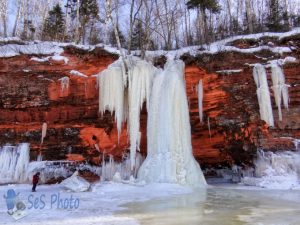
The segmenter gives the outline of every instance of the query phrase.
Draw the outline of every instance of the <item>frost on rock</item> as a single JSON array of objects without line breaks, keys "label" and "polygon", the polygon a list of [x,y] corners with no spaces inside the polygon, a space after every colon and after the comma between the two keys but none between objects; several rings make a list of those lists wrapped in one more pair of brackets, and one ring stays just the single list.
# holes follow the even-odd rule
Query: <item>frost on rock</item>
[{"label": "frost on rock", "polygon": [[90,183],[83,178],[78,175],[78,171],[76,171],[72,176],[68,178],[61,182],[61,185],[65,188],[74,192],[83,192],[88,191],[90,187]]},{"label": "frost on rock", "polygon": [[274,126],[274,121],[271,103],[270,94],[267,81],[267,77],[265,69],[262,64],[255,64],[253,71],[253,75],[257,88],[257,94],[260,111],[260,115],[261,119],[265,121],[269,126]]},{"label": "frost on rock", "polygon": [[0,183],[18,182],[22,182],[26,181],[27,178],[26,173],[29,162],[29,144],[27,143],[23,143],[18,146],[3,146],[0,150]]},{"label": "frost on rock", "polygon": [[272,87],[274,94],[275,101],[278,108],[279,120],[282,121],[282,118],[281,103],[283,99],[283,104],[286,109],[288,109],[289,97],[288,90],[288,86],[289,85],[285,84],[285,77],[283,72],[281,68],[276,64],[272,64],[272,79],[273,85]]},{"label": "frost on rock", "polygon": [[201,80],[200,79],[197,90],[198,92],[198,104],[199,114],[200,122],[203,122],[203,81]]},{"label": "frost on rock", "polygon": [[199,186],[203,187],[207,184],[199,165],[194,158],[192,151],[191,138],[191,131],[188,106],[184,80],[184,63],[181,61],[168,61],[164,69],[155,75],[152,88],[148,113],[147,142],[147,148],[148,154],[138,173],[138,179],[150,183],[154,182],[167,183],[177,183],[186,185]]},{"label": "frost on rock", "polygon": [[68,90],[70,81],[69,77],[66,76],[59,79],[59,80],[61,83],[61,92],[64,92],[64,90]]}]

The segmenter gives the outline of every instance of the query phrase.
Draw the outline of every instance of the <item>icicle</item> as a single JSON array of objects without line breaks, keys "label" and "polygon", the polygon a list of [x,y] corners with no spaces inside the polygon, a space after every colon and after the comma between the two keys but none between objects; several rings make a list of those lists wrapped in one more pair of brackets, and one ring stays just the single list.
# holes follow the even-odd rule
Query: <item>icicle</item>
[{"label": "icicle", "polygon": [[279,120],[282,121],[281,101],[283,98],[283,103],[285,108],[288,109],[289,96],[288,93],[288,85],[285,84],[285,78],[282,69],[276,64],[272,64],[272,79],[273,85],[272,87],[274,94],[275,101],[278,108]]},{"label": "icicle", "polygon": [[61,91],[63,94],[64,90],[68,90],[69,86],[70,79],[68,79],[70,78],[66,76],[64,77],[63,77],[59,79],[61,82]]},{"label": "icicle", "polygon": [[203,120],[203,81],[201,80],[199,80],[198,89],[197,87],[198,93],[198,101],[199,115],[200,121],[202,124]]},{"label": "icicle", "polygon": [[43,159],[42,155],[41,154],[40,152],[39,155],[37,157],[37,162],[41,162]]},{"label": "icicle", "polygon": [[211,131],[210,122],[210,118],[208,116],[207,122],[208,128],[210,138],[211,140]]},{"label": "icicle", "polygon": [[105,155],[103,152],[102,156],[102,160],[101,173],[101,180],[102,182],[105,181],[105,163],[106,165],[105,160]]},{"label": "icicle", "polygon": [[122,124],[124,117],[123,113],[124,109],[124,88],[123,73],[122,64],[120,60],[119,60],[114,63],[110,65],[107,69],[103,71],[98,75],[99,91],[99,111],[102,115],[107,109],[111,112],[115,112],[115,120],[117,124],[118,136],[119,137],[121,132]]},{"label": "icicle", "polygon": [[257,93],[258,101],[260,109],[260,116],[262,120],[266,121],[266,123],[270,126],[274,126],[274,122],[272,109],[270,95],[267,81],[267,77],[265,69],[261,64],[256,64],[254,67],[253,71],[253,75],[257,88]]},{"label": "icicle", "polygon": [[155,67],[145,61],[137,60],[129,71],[128,78],[129,82],[128,95],[129,117],[128,125],[129,129],[130,139],[130,146],[131,168],[132,171],[135,167],[135,160],[136,150],[139,150],[140,134],[140,112],[143,106],[143,104],[146,100],[147,110],[149,109],[149,101],[152,82],[153,77],[156,71]]},{"label": "icicle", "polygon": [[160,182],[186,184],[196,186],[205,186],[206,182],[199,165],[194,158],[192,151],[191,138],[191,130],[189,116],[189,112],[185,87],[184,78],[184,63],[181,61],[168,61],[164,70],[157,74],[154,79],[153,83],[148,114],[147,141],[147,148],[148,154],[146,159],[143,163],[138,173],[138,179],[148,182]]},{"label": "icicle", "polygon": [[43,143],[43,141],[46,136],[47,130],[47,123],[44,122],[42,126],[42,130],[41,141],[41,146]]}]

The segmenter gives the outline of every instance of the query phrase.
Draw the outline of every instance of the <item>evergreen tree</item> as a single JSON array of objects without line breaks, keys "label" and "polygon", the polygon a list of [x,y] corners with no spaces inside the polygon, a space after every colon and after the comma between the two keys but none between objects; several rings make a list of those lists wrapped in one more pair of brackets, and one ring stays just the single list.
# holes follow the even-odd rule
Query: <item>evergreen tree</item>
[{"label": "evergreen tree", "polygon": [[270,0],[269,11],[267,18],[267,22],[266,25],[269,31],[276,32],[289,30],[289,25],[283,22],[288,21],[288,16],[287,12],[284,12],[280,6],[279,4],[279,0]]},{"label": "evergreen tree", "polygon": [[59,4],[57,4],[53,9],[49,11],[49,14],[44,23],[43,33],[42,34],[42,38],[45,40],[52,40],[59,41],[63,39],[64,35],[65,28],[65,24],[64,15],[61,8]]},{"label": "evergreen tree", "polygon": [[143,22],[139,20],[135,25],[134,30],[133,28],[132,39],[132,48],[133,50],[142,49],[142,48],[145,43],[146,36],[142,23]]},{"label": "evergreen tree", "polygon": [[[79,31],[78,37],[74,37],[78,39],[77,42],[81,39],[82,39],[82,43],[84,44],[86,39],[86,32],[87,26],[92,20],[94,24],[94,21],[98,19],[99,8],[98,5],[97,0],[79,0],[81,1],[75,0],[67,0],[67,4],[65,6],[70,11],[71,17],[73,20],[77,19],[79,23],[77,26],[80,26]],[[76,17],[80,16],[79,17],[79,18]]]},{"label": "evergreen tree", "polygon": [[189,0],[186,4],[188,8],[188,9],[192,9],[197,8],[200,10],[202,18],[204,25],[204,38],[206,43],[210,42],[211,36],[210,38],[207,22],[206,10],[208,10],[212,12],[213,13],[219,13],[221,9],[219,4],[218,4],[217,0]]},{"label": "evergreen tree", "polygon": [[201,10],[202,11],[208,10],[214,13],[219,13],[221,8],[217,1],[218,0],[189,0],[186,4],[189,9],[196,8],[198,8],[198,6]]},{"label": "evergreen tree", "polygon": [[[114,29],[112,29],[109,34],[109,42],[113,47],[117,47],[117,42],[116,37],[114,31]],[[118,26],[117,29],[118,31],[121,44],[121,46],[124,46],[126,42],[126,39],[122,32],[120,30]]]}]

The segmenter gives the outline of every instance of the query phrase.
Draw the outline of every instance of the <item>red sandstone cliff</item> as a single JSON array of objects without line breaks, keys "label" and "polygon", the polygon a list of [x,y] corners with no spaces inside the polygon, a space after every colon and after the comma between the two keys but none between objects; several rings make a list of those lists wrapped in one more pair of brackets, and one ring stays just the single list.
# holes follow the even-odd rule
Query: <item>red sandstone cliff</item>
[{"label": "red sandstone cliff", "polygon": [[[23,55],[7,58],[0,58],[0,144],[10,143],[29,142],[31,146],[31,157],[34,159],[40,150],[46,160],[68,159],[81,161],[85,160],[97,162],[98,154],[95,150],[93,136],[97,137],[101,149],[120,158],[129,145],[126,129],[123,129],[119,144],[118,142],[116,126],[112,115],[108,111],[102,118],[98,113],[98,92],[96,88],[96,79],[93,75],[99,73],[118,57],[99,48],[89,52],[71,46],[65,47],[63,55],[69,59],[68,65],[61,61],[38,62],[30,60],[33,55]],[[265,51],[254,54],[245,54],[230,52],[194,56],[186,55],[181,57],[186,63],[186,86],[189,101],[194,155],[204,166],[235,163],[242,164],[251,163],[257,147],[273,150],[294,149],[292,140],[287,137],[300,138],[300,106],[300,80],[299,76],[300,68],[300,63],[286,64],[284,70],[286,77],[286,83],[290,84],[290,110],[283,110],[283,121],[279,123],[277,109],[272,96],[272,103],[275,122],[275,128],[269,128],[260,118],[255,85],[252,75],[252,69],[248,64],[260,62],[264,63],[267,59],[282,58],[286,57]],[[204,121],[201,125],[199,119],[196,86],[201,78],[203,79],[204,89]],[[144,109],[141,116],[141,126],[142,134],[141,149],[146,154],[146,127],[147,115]],[[48,126],[47,135],[42,146],[40,146],[42,122],[47,122]],[[70,78],[70,87],[62,90],[60,79],[66,76]],[[241,72],[228,75],[215,71],[241,68]],[[86,77],[75,76],[70,74],[70,70],[76,70],[88,76]],[[233,45],[243,48],[248,46],[246,41],[240,42],[236,41]],[[300,48],[300,39],[293,36],[293,45]],[[275,44],[288,47],[290,39]],[[290,55],[299,59],[299,51],[295,50]],[[208,117],[210,122],[211,135],[208,130]]]}]

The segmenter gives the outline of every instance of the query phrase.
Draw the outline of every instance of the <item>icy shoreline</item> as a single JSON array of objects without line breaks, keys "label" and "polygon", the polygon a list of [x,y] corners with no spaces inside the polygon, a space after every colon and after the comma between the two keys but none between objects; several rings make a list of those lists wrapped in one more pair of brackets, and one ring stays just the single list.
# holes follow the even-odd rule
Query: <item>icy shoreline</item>
[{"label": "icy shoreline", "polygon": [[[20,199],[26,203],[28,215],[16,223],[24,225],[47,224],[51,225],[60,224],[98,224],[138,224],[137,221],[131,218],[115,216],[114,213],[124,209],[123,205],[127,203],[140,202],[158,198],[162,198],[190,193],[193,192],[191,188],[185,187],[175,184],[151,184],[143,186],[109,182],[97,183],[92,186],[91,191],[78,193],[65,191],[62,186],[58,184],[54,185],[42,185],[37,187],[37,193],[31,193],[31,186],[26,184],[10,185],[6,185],[0,186],[0,191],[3,196],[8,189],[14,189],[16,193],[20,193]],[[0,206],[0,214],[1,224],[15,224],[16,222],[13,218],[8,215],[5,201],[1,201]],[[63,201],[73,199],[79,199],[79,206],[77,209],[68,207],[64,208],[62,204],[58,202],[53,202],[57,198]]]}]

